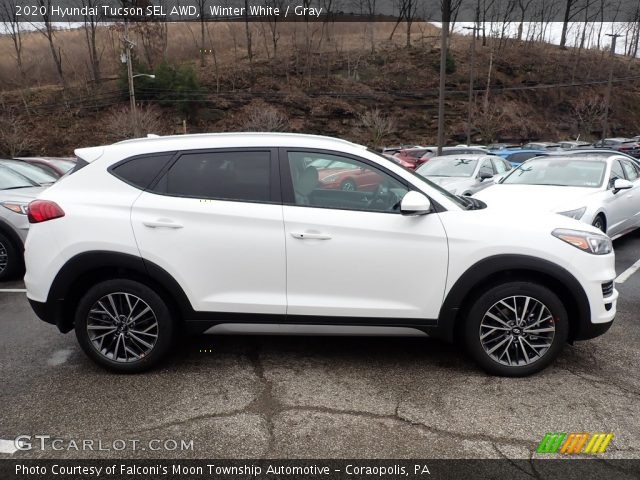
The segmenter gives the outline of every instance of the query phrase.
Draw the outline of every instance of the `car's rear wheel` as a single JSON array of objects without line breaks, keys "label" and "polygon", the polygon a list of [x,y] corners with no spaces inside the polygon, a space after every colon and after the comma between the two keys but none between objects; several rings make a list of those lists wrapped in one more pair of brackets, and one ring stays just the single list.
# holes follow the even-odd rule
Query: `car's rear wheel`
[{"label": "car's rear wheel", "polygon": [[142,283],[125,279],[115,279],[100,283],[91,288],[80,300],[75,314],[75,332],[81,347],[90,358],[100,365],[118,372],[140,372],[153,367],[165,356],[171,346],[173,333],[173,323],[169,309],[166,304],[156,292]]},{"label": "car's rear wheel", "polygon": [[9,279],[16,275],[20,267],[21,261],[18,250],[12,242],[4,235],[0,233],[0,281],[8,280]]},{"label": "car's rear wheel", "polygon": [[479,297],[470,308],[465,326],[465,343],[470,354],[484,370],[495,375],[508,376],[525,376],[538,372],[550,364],[559,354],[568,336],[569,329],[567,312],[561,300],[549,289],[539,284],[527,282],[510,282],[493,287]]}]

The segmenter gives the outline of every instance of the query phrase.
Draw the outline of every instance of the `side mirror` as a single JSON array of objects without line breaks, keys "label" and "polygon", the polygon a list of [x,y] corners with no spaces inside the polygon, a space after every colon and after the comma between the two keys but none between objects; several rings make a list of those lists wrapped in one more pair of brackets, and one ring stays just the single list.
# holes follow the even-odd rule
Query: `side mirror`
[{"label": "side mirror", "polygon": [[429,199],[422,193],[415,191],[410,191],[405,194],[401,201],[400,210],[403,215],[423,215],[429,213],[431,210],[431,204]]},{"label": "side mirror", "polygon": [[613,192],[614,194],[618,192],[618,191],[625,190],[633,188],[633,184],[629,181],[625,179],[621,179],[619,178],[614,181],[613,188]]},{"label": "side mirror", "polygon": [[478,176],[479,181],[482,182],[485,180],[492,178],[494,176],[486,172],[480,172]]}]

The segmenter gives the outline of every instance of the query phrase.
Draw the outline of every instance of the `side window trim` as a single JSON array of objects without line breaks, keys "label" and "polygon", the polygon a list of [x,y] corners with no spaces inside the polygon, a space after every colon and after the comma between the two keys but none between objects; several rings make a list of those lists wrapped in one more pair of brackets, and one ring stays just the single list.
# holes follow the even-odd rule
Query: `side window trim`
[{"label": "side window trim", "polygon": [[280,170],[280,163],[278,160],[278,148],[270,147],[257,147],[242,147],[193,149],[176,151],[173,157],[146,190],[153,194],[178,198],[201,198],[196,196],[178,195],[156,191],[155,189],[158,184],[166,174],[182,156],[193,154],[220,153],[257,152],[269,152],[270,166],[270,197],[269,201],[246,200],[236,199],[212,199],[210,200],[247,203],[272,204],[282,204],[282,200]]}]

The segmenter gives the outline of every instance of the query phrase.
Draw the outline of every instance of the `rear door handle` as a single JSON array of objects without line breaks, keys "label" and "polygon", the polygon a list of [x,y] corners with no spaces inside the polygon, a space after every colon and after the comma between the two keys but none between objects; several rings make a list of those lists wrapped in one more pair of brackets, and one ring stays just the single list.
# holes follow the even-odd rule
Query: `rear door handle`
[{"label": "rear door handle", "polygon": [[143,225],[149,228],[160,228],[179,229],[184,227],[180,224],[168,219],[160,219],[153,221],[142,221]]},{"label": "rear door handle", "polygon": [[328,240],[332,238],[330,235],[321,233],[307,232],[291,232],[291,234],[294,238],[301,239],[309,239],[324,240]]}]

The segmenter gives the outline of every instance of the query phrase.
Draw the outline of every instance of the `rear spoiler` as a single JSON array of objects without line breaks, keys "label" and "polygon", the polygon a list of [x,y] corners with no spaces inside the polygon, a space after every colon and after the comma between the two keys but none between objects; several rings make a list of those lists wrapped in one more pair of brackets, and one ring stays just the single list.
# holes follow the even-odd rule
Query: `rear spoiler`
[{"label": "rear spoiler", "polygon": [[95,147],[79,148],[74,150],[75,155],[79,158],[89,163],[93,162],[102,156],[104,152],[104,146]]}]

